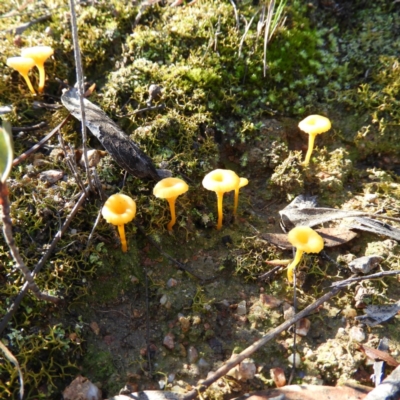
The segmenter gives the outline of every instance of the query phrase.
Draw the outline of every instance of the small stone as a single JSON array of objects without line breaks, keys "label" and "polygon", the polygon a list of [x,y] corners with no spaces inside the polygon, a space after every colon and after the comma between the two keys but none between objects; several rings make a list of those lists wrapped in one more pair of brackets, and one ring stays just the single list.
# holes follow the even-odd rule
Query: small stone
[{"label": "small stone", "polygon": [[239,364],[238,373],[239,371],[239,380],[244,381],[253,379],[255,375],[256,371],[256,366],[253,360],[249,358],[248,358],[244,360]]},{"label": "small stone", "polygon": [[48,171],[44,171],[39,174],[39,179],[46,182],[50,184],[53,184],[62,179],[64,175],[63,171],[53,170],[46,170]]},{"label": "small stone", "polygon": [[291,366],[292,365],[295,364],[295,366],[299,366],[301,363],[301,358],[300,354],[296,352],[296,353],[291,354],[287,359],[287,360]]},{"label": "small stone", "polygon": [[160,299],[160,303],[161,305],[165,305],[167,302],[168,301],[168,297],[164,294]]},{"label": "small stone", "polygon": [[197,364],[200,370],[206,371],[209,370],[210,366],[210,365],[204,358],[200,358]]},{"label": "small stone", "polygon": [[100,329],[97,323],[97,322],[94,321],[89,324],[89,325],[92,330],[95,334],[95,335],[99,335],[100,331]]},{"label": "small stone", "polygon": [[184,316],[180,316],[179,318],[179,322],[181,326],[182,332],[185,332],[189,331],[190,327],[190,322],[189,318],[188,318]]},{"label": "small stone", "polygon": [[244,300],[240,302],[239,302],[237,307],[236,314],[239,315],[246,315],[247,311],[246,305],[246,301]]},{"label": "small stone", "polygon": [[102,400],[102,395],[100,389],[86,378],[82,376],[78,376],[78,377],[74,379],[68,387],[64,390],[63,395],[64,400]]},{"label": "small stone", "polygon": [[287,320],[293,318],[294,314],[295,316],[295,311],[294,307],[289,304],[290,303],[285,302],[283,305],[284,315],[284,319]]},{"label": "small stone", "polygon": [[307,336],[309,330],[311,325],[311,321],[306,318],[301,318],[296,324],[296,333],[301,336]]},{"label": "small stone", "polygon": [[163,343],[163,345],[167,348],[171,350],[174,349],[175,345],[174,340],[174,335],[172,333],[168,333],[164,338]]},{"label": "small stone", "polygon": [[273,296],[269,295],[262,293],[264,294],[260,294],[260,300],[262,303],[262,304],[271,309],[275,308],[282,304],[282,301]]},{"label": "small stone", "polygon": [[383,261],[383,257],[374,255],[376,256],[366,256],[355,259],[348,264],[350,270],[354,273],[359,273],[366,274],[370,272],[373,268],[377,267],[380,262]]},{"label": "small stone", "polygon": [[170,373],[168,376],[168,383],[172,383],[175,379],[175,375],[176,377],[175,373]]},{"label": "small stone", "polygon": [[171,287],[175,287],[177,284],[178,283],[176,279],[172,278],[170,278],[167,282],[167,286],[171,288]]},{"label": "small stone", "polygon": [[188,349],[187,353],[188,355],[188,362],[191,364],[196,363],[198,359],[199,355],[195,347],[194,346],[190,346]]},{"label": "small stone", "polygon": [[270,369],[270,373],[271,377],[274,381],[275,384],[278,388],[282,387],[286,385],[286,378],[284,372],[285,371],[281,368],[277,367],[278,368],[274,368]]},{"label": "small stone", "polygon": [[357,326],[353,326],[350,330],[349,335],[351,340],[353,340],[360,343],[364,341],[366,339],[366,335],[362,328]]}]

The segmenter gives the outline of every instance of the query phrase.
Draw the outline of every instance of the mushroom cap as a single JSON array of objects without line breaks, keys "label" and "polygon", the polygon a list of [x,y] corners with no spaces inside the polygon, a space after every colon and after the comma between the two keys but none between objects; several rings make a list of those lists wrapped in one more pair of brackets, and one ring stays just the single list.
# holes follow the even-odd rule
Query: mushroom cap
[{"label": "mushroom cap", "polygon": [[27,57],[32,58],[35,62],[37,64],[44,64],[45,61],[52,55],[53,55],[54,51],[50,46],[35,46],[33,47],[25,48],[21,50],[21,56],[23,57]]},{"label": "mushroom cap", "polygon": [[136,212],[136,204],[134,200],[128,196],[123,194],[114,194],[108,198],[104,205],[102,209],[102,214],[108,223],[115,225],[122,225],[127,223],[134,219]]},{"label": "mushroom cap", "polygon": [[322,237],[315,231],[312,228],[304,226],[297,226],[291,230],[288,234],[288,240],[294,247],[307,253],[319,253],[324,247],[324,243]]},{"label": "mushroom cap", "polygon": [[331,129],[331,123],[329,119],[323,116],[317,115],[310,115],[301,121],[298,125],[299,128],[303,131],[311,135],[317,135],[321,133],[323,133]]},{"label": "mushroom cap", "polygon": [[239,187],[240,188],[241,188],[247,185],[248,185],[249,182],[247,178],[241,177],[240,176]]},{"label": "mushroom cap", "polygon": [[155,197],[167,199],[171,198],[175,198],[184,193],[188,191],[189,188],[185,181],[179,178],[168,177],[170,178],[165,178],[158,182],[153,189],[153,193]]},{"label": "mushroom cap", "polygon": [[207,174],[203,179],[202,183],[203,187],[209,190],[214,191],[218,193],[222,193],[231,191],[236,189],[240,184],[240,179],[234,171],[221,169],[216,169]]},{"label": "mushroom cap", "polygon": [[27,74],[31,68],[32,69],[35,65],[35,62],[33,58],[27,57],[9,57],[6,62],[8,66],[14,69],[23,74]]}]

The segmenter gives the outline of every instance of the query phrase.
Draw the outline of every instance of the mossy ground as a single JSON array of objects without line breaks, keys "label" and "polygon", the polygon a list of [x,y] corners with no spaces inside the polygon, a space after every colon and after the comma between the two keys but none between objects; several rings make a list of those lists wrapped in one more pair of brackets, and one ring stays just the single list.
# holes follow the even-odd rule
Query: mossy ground
[{"label": "mossy ground", "polygon": [[[135,198],[138,208],[137,222],[162,250],[181,262],[192,274],[181,271],[176,264],[165,259],[133,224],[127,227],[129,252],[121,255],[116,234],[102,219],[88,242],[101,205],[98,196],[91,196],[77,214],[49,262],[36,279],[42,289],[65,298],[64,307],[54,307],[27,295],[1,339],[19,360],[24,374],[28,399],[55,399],[79,371],[101,385],[105,394],[112,395],[128,381],[140,388],[158,388],[157,381],[173,373],[176,377],[169,387],[191,385],[237,350],[242,349],[283,320],[281,312],[267,309],[258,303],[261,291],[289,301],[292,294],[283,274],[266,283],[256,279],[267,267],[264,260],[290,258],[290,254],[260,240],[256,232],[280,232],[278,211],[299,193],[318,194],[320,205],[376,212],[381,209],[391,216],[399,215],[399,90],[400,4],[384,1],[287,1],[285,26],[278,29],[268,46],[266,77],[263,76],[263,35],[257,36],[258,13],[245,36],[245,27],[261,7],[249,1],[238,2],[239,30],[230,1],[198,0],[193,6],[171,7],[163,2],[144,8],[141,20],[134,26],[140,6],[137,2],[111,0],[77,5],[80,42],[87,81],[98,85],[90,100],[100,105],[159,166],[187,180],[191,190],[177,201],[178,222],[171,235],[165,229],[169,216],[165,202],[152,196],[153,183],[128,176],[122,189],[124,174],[109,156],[102,159],[96,169],[108,195],[121,190]],[[16,10],[14,2],[5,0],[0,21],[0,106],[11,105],[13,111],[6,116],[15,127],[47,122],[47,128],[14,134],[16,156],[37,142],[67,115],[65,108],[49,109],[60,104],[61,87],[56,78],[74,85],[75,75],[69,12],[66,1],[39,1]],[[13,169],[9,183],[15,239],[28,266],[33,269],[77,200],[79,189],[63,158],[56,155],[60,144],[56,135],[41,151]],[[365,383],[362,372],[369,371],[362,358],[337,330],[355,325],[354,320],[337,317],[340,310],[354,304],[352,288],[311,318],[312,332],[297,345],[301,355],[316,353],[302,365],[296,381],[333,383],[353,377]],[[54,57],[46,63],[47,79],[45,96],[33,98],[19,75],[5,65],[6,58],[19,54],[21,46],[48,44],[55,49]],[[226,216],[223,230],[217,233],[215,195],[201,188],[202,177],[214,167],[231,168],[251,181],[241,192],[239,218],[232,218],[232,196],[225,197]],[[228,380],[208,393],[211,399],[272,384],[267,371],[276,365],[290,371],[286,359],[291,349],[291,335],[287,333],[253,356],[260,370],[257,379],[246,384]],[[300,307],[309,304],[331,280],[348,275],[326,261],[307,256],[304,263],[311,266],[299,295]],[[327,114],[333,122],[333,130],[317,139],[317,148],[308,169],[300,166],[308,140],[297,128],[297,121],[311,113]],[[0,313],[4,315],[23,284],[2,238],[0,244]],[[374,304],[397,301],[400,294],[394,278],[365,283]],[[350,244],[328,251],[331,258],[350,252],[360,257],[371,250],[371,241],[381,250],[385,239],[363,233]],[[400,354],[399,318],[369,330],[368,342],[371,346],[384,335],[390,338],[392,354]],[[17,375],[12,365],[0,357],[0,398],[14,398],[18,389]],[[148,301],[153,378],[143,352],[146,334],[146,272],[149,286]],[[153,105],[166,105],[154,111],[136,113],[147,105],[149,84],[159,84],[164,93]],[[71,120],[62,130],[63,139],[73,147],[80,147],[79,125]],[[49,19],[34,25],[17,37],[6,30],[48,13]],[[63,179],[51,185],[39,175],[51,169],[64,171]],[[202,369],[186,360],[191,345],[207,363]],[[391,249],[381,267],[398,270],[398,251]],[[244,299],[248,302],[248,319],[236,315],[235,306]],[[167,350],[161,343],[167,333],[174,335],[175,349]],[[343,350],[327,363],[324,359],[333,345]],[[377,194],[373,203],[365,202],[365,194]],[[90,147],[102,148],[96,140],[90,137]],[[38,77],[34,70],[30,75],[36,88]],[[38,108],[36,100],[44,101],[48,106]],[[177,286],[167,285],[170,278],[176,279]],[[93,333],[93,321],[100,329]]]}]

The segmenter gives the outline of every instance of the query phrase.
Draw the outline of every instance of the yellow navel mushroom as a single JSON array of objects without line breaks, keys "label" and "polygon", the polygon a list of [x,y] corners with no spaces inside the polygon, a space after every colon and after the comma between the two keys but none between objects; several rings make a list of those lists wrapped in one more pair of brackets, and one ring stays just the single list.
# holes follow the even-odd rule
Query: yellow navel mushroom
[{"label": "yellow navel mushroom", "polygon": [[170,177],[163,179],[156,184],[153,190],[153,195],[159,198],[163,198],[167,200],[169,204],[171,215],[171,221],[167,224],[167,229],[172,232],[172,228],[176,222],[175,205],[176,200],[178,196],[188,191],[189,187],[184,180],[177,178]]},{"label": "yellow navel mushroom", "polygon": [[128,196],[123,194],[114,194],[108,198],[104,205],[102,209],[102,214],[108,223],[118,226],[123,253],[127,251],[127,244],[125,235],[124,224],[125,224],[133,220],[136,214],[136,204],[134,200]]},{"label": "yellow navel mushroom", "polygon": [[225,192],[227,192],[238,189],[240,186],[240,179],[235,172],[230,170],[216,169],[205,176],[202,182],[204,188],[208,190],[215,191],[217,196],[218,218],[217,229],[220,230],[222,226],[223,214],[222,208],[223,202],[223,196]]},{"label": "yellow navel mushroom", "polygon": [[35,61],[35,64],[39,71],[39,80],[38,93],[42,93],[44,88],[45,82],[45,75],[44,64],[47,59],[52,55],[53,55],[54,51],[51,47],[47,46],[33,46],[35,47],[25,48],[21,50],[21,56],[31,58]]},{"label": "yellow navel mushroom", "polygon": [[314,146],[315,137],[319,134],[323,133],[331,129],[331,123],[329,119],[323,116],[317,115],[310,115],[300,122],[298,125],[301,130],[309,134],[309,141],[308,148],[305,159],[302,165],[308,165],[309,163]]},{"label": "yellow navel mushroom", "polygon": [[25,80],[32,94],[36,94],[36,93],[29,78],[28,73],[35,65],[35,61],[31,58],[23,57],[10,57],[12,58],[8,58],[6,62],[9,67],[12,68],[20,73]]},{"label": "yellow navel mushroom", "polygon": [[234,215],[236,215],[237,210],[238,206],[239,194],[239,189],[247,185],[249,181],[248,180],[247,178],[240,177],[239,180],[239,184],[237,188],[235,188],[234,208]]},{"label": "yellow navel mushroom", "polygon": [[296,252],[295,257],[291,264],[288,267],[288,279],[291,284],[293,281],[294,272],[295,268],[300,261],[304,252],[307,253],[318,253],[324,248],[324,243],[322,237],[315,231],[312,228],[304,226],[297,226],[291,230],[288,234],[288,241],[296,248]]}]

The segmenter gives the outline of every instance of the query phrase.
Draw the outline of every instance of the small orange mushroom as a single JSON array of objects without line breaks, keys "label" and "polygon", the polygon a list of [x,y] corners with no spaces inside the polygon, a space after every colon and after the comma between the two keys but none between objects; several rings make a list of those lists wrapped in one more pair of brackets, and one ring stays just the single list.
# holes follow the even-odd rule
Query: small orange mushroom
[{"label": "small orange mushroom", "polygon": [[171,215],[171,220],[167,226],[167,230],[171,231],[176,222],[175,203],[178,196],[188,191],[189,187],[184,180],[177,178],[170,177],[163,179],[156,184],[153,190],[153,195],[159,198],[163,198],[167,200],[169,204]]},{"label": "small orange mushroom", "polygon": [[51,47],[47,46],[33,46],[35,47],[25,48],[21,50],[21,56],[31,58],[35,61],[35,64],[39,71],[39,80],[38,93],[42,93],[44,88],[45,82],[45,73],[44,64],[47,59],[52,55],[53,55],[54,51]]},{"label": "small orange mushroom", "polygon": [[218,218],[217,228],[219,231],[222,227],[223,213],[223,197],[224,193],[234,190],[239,189],[240,183],[240,179],[235,172],[230,170],[216,169],[205,176],[202,182],[204,188],[208,190],[215,191],[217,196]]},{"label": "small orange mushroom", "polygon": [[291,284],[293,281],[294,272],[295,268],[300,261],[304,252],[307,253],[319,253],[323,249],[324,245],[323,238],[315,231],[311,228],[306,226],[297,226],[291,230],[288,234],[288,241],[296,248],[296,252],[295,257],[291,264],[288,267],[288,279]]},{"label": "small orange mushroom", "polygon": [[123,194],[114,194],[108,198],[104,205],[102,209],[102,214],[107,222],[117,226],[119,231],[122,248],[122,252],[127,252],[127,245],[124,227],[124,223],[125,224],[133,220],[136,214],[136,204],[134,200],[128,196]]},{"label": "small orange mushroom", "polygon": [[308,148],[305,159],[303,165],[307,166],[309,163],[314,146],[315,138],[317,135],[325,132],[331,129],[331,123],[329,119],[323,116],[317,115],[310,115],[300,122],[298,125],[301,130],[309,134],[309,143]]},{"label": "small orange mushroom", "polygon": [[6,62],[8,66],[19,72],[25,80],[32,94],[36,94],[28,75],[29,71],[35,66],[35,62],[32,58],[24,57],[10,57],[12,58],[8,58]]}]

